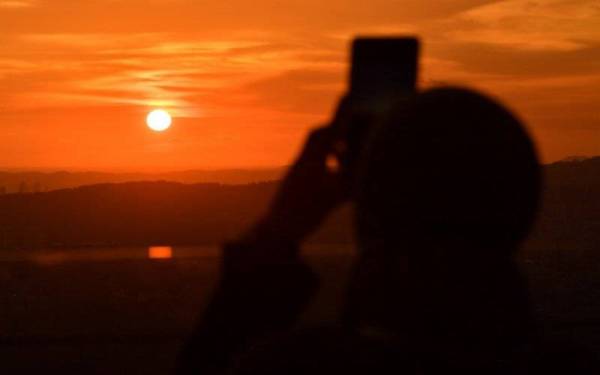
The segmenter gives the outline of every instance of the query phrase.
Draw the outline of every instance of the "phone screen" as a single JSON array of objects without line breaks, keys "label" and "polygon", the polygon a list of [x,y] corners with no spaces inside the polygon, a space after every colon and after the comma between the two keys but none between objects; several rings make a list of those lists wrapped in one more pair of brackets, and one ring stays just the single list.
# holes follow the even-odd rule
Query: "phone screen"
[{"label": "phone screen", "polygon": [[352,59],[350,83],[350,94],[355,102],[362,104],[373,105],[390,100],[401,95],[414,92],[416,88],[418,69],[418,61],[419,43],[416,38],[407,37],[389,38],[358,38],[354,40],[352,47]]}]

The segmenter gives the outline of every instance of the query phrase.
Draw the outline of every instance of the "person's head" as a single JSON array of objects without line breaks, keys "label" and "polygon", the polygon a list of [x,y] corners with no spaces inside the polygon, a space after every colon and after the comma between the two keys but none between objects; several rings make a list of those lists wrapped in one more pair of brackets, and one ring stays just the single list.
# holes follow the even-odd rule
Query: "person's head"
[{"label": "person's head", "polygon": [[357,226],[359,242],[365,243],[375,240],[386,246],[392,246],[408,237],[415,241],[421,238],[442,243],[455,241],[464,244],[502,249],[511,249],[528,234],[536,213],[540,186],[540,169],[533,143],[520,122],[510,111],[496,101],[470,90],[455,88],[439,88],[423,92],[397,108],[387,121],[374,130],[364,156],[357,198]]}]

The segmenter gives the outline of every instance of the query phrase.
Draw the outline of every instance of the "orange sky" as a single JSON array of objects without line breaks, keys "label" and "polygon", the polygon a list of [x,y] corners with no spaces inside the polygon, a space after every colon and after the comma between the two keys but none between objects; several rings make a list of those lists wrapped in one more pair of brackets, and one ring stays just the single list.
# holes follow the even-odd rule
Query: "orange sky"
[{"label": "orange sky", "polygon": [[[423,38],[422,85],[461,84],[485,90],[502,99],[526,121],[546,162],[572,155],[600,155],[600,3],[596,0],[510,0],[506,1],[450,0],[427,2],[420,0],[391,1],[375,0],[247,0],[210,1],[196,0],[0,0],[0,167],[123,170],[167,170],[284,165],[290,162],[307,128],[326,120],[345,85],[348,41],[355,34],[412,33]],[[164,133],[152,133],[143,122],[148,111],[157,106],[168,109],[174,116],[173,127]]]}]

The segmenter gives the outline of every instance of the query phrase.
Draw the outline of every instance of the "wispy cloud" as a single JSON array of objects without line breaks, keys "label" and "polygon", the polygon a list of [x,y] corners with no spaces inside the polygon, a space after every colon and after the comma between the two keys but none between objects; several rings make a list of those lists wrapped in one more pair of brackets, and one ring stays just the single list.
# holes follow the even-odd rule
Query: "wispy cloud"
[{"label": "wispy cloud", "polygon": [[466,11],[456,17],[455,22],[460,25],[456,31],[448,33],[452,38],[465,42],[475,42],[492,44],[512,48],[530,50],[541,50],[570,51],[583,48],[591,41],[600,42],[600,5],[597,0],[507,0],[486,5]]},{"label": "wispy cloud", "polygon": [[0,8],[24,8],[31,7],[35,5],[36,5],[37,1],[33,0],[0,0]]},{"label": "wispy cloud", "polygon": [[[44,85],[15,87],[11,92],[13,106],[18,106],[19,95],[30,97],[36,96],[36,87],[40,90],[35,101],[22,100],[24,106],[51,104],[51,105],[76,106],[86,103],[98,105],[111,105],[115,104],[168,107],[176,117],[194,117],[231,110],[217,103],[223,100],[212,100],[217,94],[239,99],[245,97],[247,104],[253,103],[251,92],[241,93],[251,87],[251,83],[268,79],[292,70],[307,69],[329,71],[339,71],[343,56],[332,55],[327,48],[312,48],[307,50],[304,43],[280,40],[278,35],[267,39],[227,39],[195,40],[192,36],[161,33],[117,34],[79,34],[61,33],[56,34],[25,34],[17,36],[22,60],[14,59],[0,60],[0,78],[3,73],[21,77],[21,81],[32,81],[41,75],[45,76]],[[36,59],[37,55],[43,55],[43,62]],[[238,101],[237,105],[245,105]]]},{"label": "wispy cloud", "polygon": [[[562,126],[566,134],[574,128],[600,126],[596,109],[600,96],[600,6],[597,0],[445,0],[425,3],[421,0],[388,1],[323,0],[239,0],[206,2],[182,0],[38,0],[0,0],[0,112],[4,124],[15,124],[13,133],[0,132],[0,146],[13,145],[13,160],[23,160],[20,149],[36,149],[40,159],[48,157],[44,140],[55,135],[57,123],[65,127],[62,137],[69,138],[74,128],[94,134],[85,146],[75,138],[70,145],[93,151],[97,137],[110,137],[80,124],[122,127],[133,121],[136,125],[150,106],[166,107],[200,137],[216,159],[234,162],[235,156],[221,144],[235,140],[240,147],[247,147],[244,136],[260,140],[245,158],[264,164],[292,155],[290,144],[296,144],[306,128],[327,118],[346,86],[349,42],[356,34],[415,34],[423,37],[422,82],[427,86],[445,83],[467,85],[493,92],[521,112],[544,141],[545,130]],[[122,136],[122,149],[136,155],[140,135]],[[172,157],[194,157],[198,143],[192,143],[189,150]],[[30,143],[21,141],[22,134],[30,135]],[[0,155],[0,164],[11,164],[9,160]],[[57,151],[54,159],[59,160],[65,151]],[[105,152],[98,152],[98,161],[106,158]],[[104,112],[116,113],[133,118],[118,117]],[[550,159],[555,159],[559,151],[552,151]]]}]

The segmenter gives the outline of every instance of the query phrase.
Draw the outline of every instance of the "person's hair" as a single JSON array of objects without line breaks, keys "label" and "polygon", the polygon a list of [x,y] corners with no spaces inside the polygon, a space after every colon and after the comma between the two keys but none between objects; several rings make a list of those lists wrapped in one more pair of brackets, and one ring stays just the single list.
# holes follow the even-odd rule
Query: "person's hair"
[{"label": "person's hair", "polygon": [[357,197],[357,221],[359,238],[376,236],[385,241],[393,241],[407,233],[445,240],[454,238],[480,245],[503,248],[513,246],[524,238],[529,232],[537,210],[540,187],[540,168],[533,143],[519,120],[507,109],[496,101],[473,91],[459,88],[439,88],[426,91],[399,105],[390,118],[374,130],[365,152]]}]

